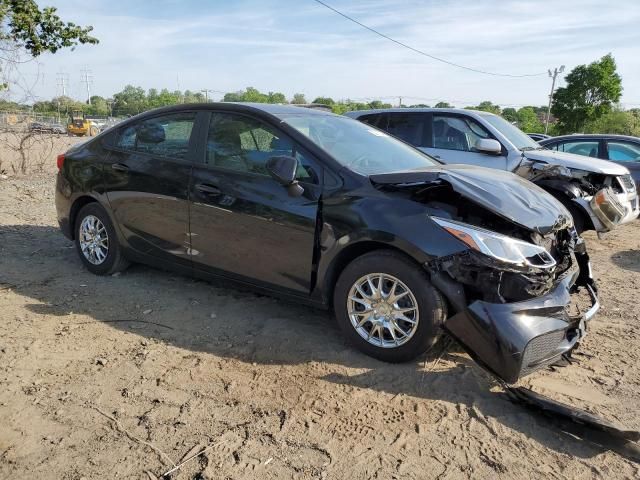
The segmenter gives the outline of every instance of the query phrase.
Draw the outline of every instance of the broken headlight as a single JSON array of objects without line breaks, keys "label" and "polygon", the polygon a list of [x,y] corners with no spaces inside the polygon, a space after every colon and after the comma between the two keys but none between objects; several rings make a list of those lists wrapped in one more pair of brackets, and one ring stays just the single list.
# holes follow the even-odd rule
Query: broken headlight
[{"label": "broken headlight", "polygon": [[556,266],[556,261],[546,249],[540,246],[467,224],[435,217],[430,217],[441,227],[471,248],[495,259],[520,266],[527,266],[548,269]]}]

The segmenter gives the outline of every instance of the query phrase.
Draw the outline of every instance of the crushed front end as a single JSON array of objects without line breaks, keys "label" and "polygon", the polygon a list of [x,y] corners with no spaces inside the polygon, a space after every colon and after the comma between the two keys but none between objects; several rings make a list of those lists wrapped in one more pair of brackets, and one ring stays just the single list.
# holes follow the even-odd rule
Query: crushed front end
[{"label": "crushed front end", "polygon": [[634,181],[630,174],[616,175],[611,175],[570,168],[559,165],[554,165],[543,162],[526,160],[521,164],[516,173],[544,188],[562,192],[586,213],[593,229],[600,233],[604,233],[614,229],[618,226],[635,220],[640,214],[640,202]]},{"label": "crushed front end", "polygon": [[593,317],[599,307],[596,285],[591,276],[590,265],[584,242],[571,226],[553,231],[544,236],[531,232],[531,241],[545,249],[551,258],[532,257],[522,265],[505,262],[470,249],[460,254],[433,260],[427,266],[435,286],[439,288],[450,298],[457,295],[454,303],[462,307],[444,323],[445,330],[458,340],[477,362],[508,383],[514,383],[520,378],[536,370],[556,362],[573,350],[586,332],[586,322]]},{"label": "crushed front end", "polygon": [[436,249],[424,265],[432,284],[447,298],[452,315],[444,322],[443,328],[460,342],[476,361],[507,383],[513,383],[523,376],[556,361],[574,348],[585,333],[586,323],[598,310],[597,292],[584,242],[577,233],[570,213],[558,200],[536,185],[510,173],[451,164],[445,168],[419,172],[402,172],[371,177],[378,189],[424,205],[426,221],[450,234],[456,248]]}]

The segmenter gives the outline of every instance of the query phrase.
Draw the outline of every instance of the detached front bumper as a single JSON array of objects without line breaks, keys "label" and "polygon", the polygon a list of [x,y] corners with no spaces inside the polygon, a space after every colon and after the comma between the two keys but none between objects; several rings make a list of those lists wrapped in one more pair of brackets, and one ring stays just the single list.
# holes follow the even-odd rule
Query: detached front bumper
[{"label": "detached front bumper", "polygon": [[[595,230],[601,233],[610,231],[621,225],[628,223],[638,218],[640,211],[640,202],[637,194],[635,190],[621,193],[614,193],[608,189],[604,189],[592,196],[575,198],[573,201],[577,203],[588,213]],[[600,204],[595,200],[599,198],[603,199]],[[603,195],[602,197],[598,197],[598,195]]]},{"label": "detached front bumper", "polygon": [[[554,362],[573,349],[586,332],[586,322],[593,317],[599,308],[595,287],[590,277],[590,269],[586,257],[583,265],[575,264],[549,293],[540,297],[512,303],[490,303],[476,300],[458,313],[445,321],[444,329],[454,337],[477,362],[507,383],[515,383],[518,379]],[[580,314],[572,315],[569,310],[577,295],[577,285],[587,290],[591,305]]]}]

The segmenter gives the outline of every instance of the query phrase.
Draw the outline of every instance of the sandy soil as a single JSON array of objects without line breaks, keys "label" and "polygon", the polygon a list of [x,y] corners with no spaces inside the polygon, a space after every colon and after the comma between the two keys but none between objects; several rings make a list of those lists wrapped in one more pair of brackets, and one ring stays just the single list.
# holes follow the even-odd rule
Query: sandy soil
[{"label": "sandy soil", "polygon": [[[104,478],[153,479],[201,448],[210,448],[171,477],[175,479],[314,478],[492,479],[499,478],[640,478],[639,462],[561,432],[553,422],[510,402],[491,378],[454,345],[410,364],[388,366],[360,354],[345,343],[328,313],[136,265],[120,276],[102,278],[84,271],[71,243],[59,233],[55,221],[52,174],[27,178],[8,178],[0,181],[0,478],[100,479]],[[640,430],[640,305],[640,221],[616,231],[603,241],[587,236],[603,305],[573,366],[536,373],[523,382],[539,391]]]}]

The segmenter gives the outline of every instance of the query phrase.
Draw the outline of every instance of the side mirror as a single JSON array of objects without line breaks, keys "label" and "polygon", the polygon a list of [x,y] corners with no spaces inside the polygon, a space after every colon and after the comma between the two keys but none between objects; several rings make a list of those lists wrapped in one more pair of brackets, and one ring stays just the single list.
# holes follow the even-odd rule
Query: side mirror
[{"label": "side mirror", "polygon": [[502,151],[502,146],[497,140],[493,139],[479,139],[476,143],[475,147],[479,152],[489,154],[500,154]]},{"label": "side mirror", "polygon": [[289,195],[296,197],[301,195],[304,191],[295,178],[297,170],[298,163],[296,158],[289,156],[275,156],[268,159],[266,163],[266,169],[273,178],[283,186],[287,187]]}]

